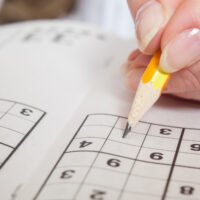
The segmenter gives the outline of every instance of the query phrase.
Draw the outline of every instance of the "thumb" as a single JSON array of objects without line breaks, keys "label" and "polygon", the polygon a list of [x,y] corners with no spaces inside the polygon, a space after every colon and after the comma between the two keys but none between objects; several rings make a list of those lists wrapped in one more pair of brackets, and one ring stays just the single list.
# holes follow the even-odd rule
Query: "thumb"
[{"label": "thumb", "polygon": [[164,33],[162,40],[162,53],[160,61],[160,65],[162,70],[170,73],[178,71],[184,68],[189,67],[200,61],[200,4],[200,0],[185,0],[182,4],[178,9],[170,21]]}]

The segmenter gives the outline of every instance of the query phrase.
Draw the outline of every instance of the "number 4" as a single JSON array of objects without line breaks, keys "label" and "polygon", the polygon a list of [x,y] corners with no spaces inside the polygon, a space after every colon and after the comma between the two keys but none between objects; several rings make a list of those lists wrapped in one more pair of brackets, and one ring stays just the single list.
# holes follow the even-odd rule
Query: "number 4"
[{"label": "number 4", "polygon": [[92,144],[92,142],[83,141],[79,143],[81,144],[80,145],[79,148],[83,148],[88,146]]}]

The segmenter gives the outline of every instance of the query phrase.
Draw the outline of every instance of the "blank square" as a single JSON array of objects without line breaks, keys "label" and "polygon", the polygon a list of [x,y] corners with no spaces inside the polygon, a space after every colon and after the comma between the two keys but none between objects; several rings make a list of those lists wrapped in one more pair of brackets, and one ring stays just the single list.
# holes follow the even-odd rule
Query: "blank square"
[{"label": "blank square", "polygon": [[9,115],[5,115],[0,121],[0,126],[6,128],[19,132],[24,134],[28,133],[30,129],[31,129],[34,124],[35,123],[25,120],[24,119]]},{"label": "blank square", "polygon": [[58,167],[73,166],[90,166],[93,162],[96,157],[96,152],[73,152],[69,153],[65,153],[61,160],[58,164]]},{"label": "blank square", "polygon": [[90,184],[92,184],[106,187],[116,189],[121,189],[123,186],[125,182],[127,175],[125,174],[109,171],[98,169],[93,168],[89,173],[85,181],[85,183]]},{"label": "blank square", "polygon": [[50,199],[72,199],[74,196],[79,186],[79,184],[59,184],[55,185],[46,185],[42,191],[37,199],[39,200]]},{"label": "blank square", "polygon": [[124,194],[123,192],[122,198],[119,200],[160,200],[161,198],[162,197],[157,195],[153,195],[151,196],[152,195],[138,194],[129,192],[125,192]]},{"label": "blank square", "polygon": [[156,150],[157,149],[173,151],[175,152],[177,147],[178,141],[179,140],[168,138],[163,138],[151,136],[147,136],[144,142],[143,147],[146,147],[151,148]]},{"label": "blank square", "polygon": [[4,162],[5,160],[9,155],[12,151],[13,149],[4,145],[0,144],[0,163]]},{"label": "blank square", "polygon": [[189,140],[200,141],[200,130],[194,129],[185,129],[183,137],[183,140]]},{"label": "blank square", "polygon": [[167,180],[171,166],[165,165],[161,165],[157,164],[149,163],[138,161],[135,162],[134,167],[132,173],[133,176],[140,176],[144,177],[160,179],[165,180]]},{"label": "blank square", "polygon": [[197,154],[191,154],[183,153],[179,152],[176,162],[176,165],[178,165],[192,167],[199,167],[200,165],[200,156]]},{"label": "blank square", "polygon": [[124,192],[129,191],[141,194],[158,195],[162,194],[164,190],[166,182],[166,181],[152,179],[139,177],[130,176],[127,185]]},{"label": "blank square", "polygon": [[182,182],[186,182],[195,183],[200,185],[200,170],[198,169],[194,169],[190,168],[182,167],[175,166],[173,172],[172,177],[172,181]]},{"label": "blank square", "polygon": [[118,119],[119,118],[111,115],[96,114],[98,115],[89,115],[89,116],[84,124],[85,125],[100,125],[109,126],[113,127],[116,122]]},{"label": "blank square", "polygon": [[102,147],[102,152],[106,152],[117,156],[122,156],[127,158],[134,159],[136,158],[139,151],[139,147],[134,146],[121,143],[117,142],[110,141],[106,141],[106,142],[103,148]]},{"label": "blank square", "polygon": [[16,147],[18,143],[22,140],[23,136],[23,135],[14,131],[4,128],[0,127],[0,142],[8,145],[12,147]]},{"label": "blank square", "polygon": [[0,100],[0,112],[3,112],[4,113],[8,111],[14,104],[13,102],[8,101],[4,100]]},{"label": "blank square", "polygon": [[112,129],[112,127],[102,126],[83,126],[78,133],[76,137],[80,138],[83,137],[94,137],[103,138],[107,138],[109,134]]}]

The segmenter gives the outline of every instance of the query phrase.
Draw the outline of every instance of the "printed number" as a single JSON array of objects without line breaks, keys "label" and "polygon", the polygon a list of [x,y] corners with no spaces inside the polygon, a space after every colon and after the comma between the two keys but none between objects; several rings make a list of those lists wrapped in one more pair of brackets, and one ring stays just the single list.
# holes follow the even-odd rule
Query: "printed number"
[{"label": "printed number", "polygon": [[79,148],[83,148],[88,146],[92,144],[92,142],[83,141],[79,143],[81,144],[80,145]]},{"label": "printed number", "polygon": [[30,116],[33,112],[31,109],[23,108],[20,113],[25,116]]},{"label": "printed number", "polygon": [[161,129],[160,130],[160,134],[165,135],[170,135],[172,131],[171,129],[163,128]]},{"label": "printed number", "polygon": [[72,178],[74,173],[75,173],[75,170],[65,170],[67,171],[63,171],[60,177],[62,179],[68,179]]},{"label": "printed number", "polygon": [[107,161],[107,165],[109,165],[111,167],[119,167],[121,162],[120,160],[116,159],[110,159]]},{"label": "printed number", "polygon": [[156,152],[151,154],[150,153],[150,158],[156,160],[162,160],[163,158],[163,154],[161,153]]},{"label": "printed number", "polygon": [[200,144],[193,144],[190,146],[192,151],[200,151]]},{"label": "printed number", "polygon": [[184,195],[192,195],[194,192],[194,188],[190,186],[182,186],[180,189],[180,193]]},{"label": "printed number", "polygon": [[90,195],[90,199],[97,200],[104,200],[104,195],[105,197],[106,193],[105,191],[97,190],[93,190],[93,194]]}]

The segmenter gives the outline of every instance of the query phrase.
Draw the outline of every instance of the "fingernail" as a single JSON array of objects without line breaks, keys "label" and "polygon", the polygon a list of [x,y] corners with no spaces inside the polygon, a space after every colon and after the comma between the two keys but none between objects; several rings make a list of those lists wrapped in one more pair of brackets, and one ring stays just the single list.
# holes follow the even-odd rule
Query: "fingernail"
[{"label": "fingernail", "polygon": [[183,32],[176,36],[163,50],[160,61],[160,67],[163,71],[168,72],[170,73],[175,72],[183,68],[188,67],[194,64],[198,61],[200,60],[200,29],[195,28]]},{"label": "fingernail", "polygon": [[163,25],[165,20],[163,9],[161,5],[158,1],[154,0],[149,0],[139,8],[136,14],[135,21],[136,29],[136,33],[138,40],[140,49],[143,51],[145,50],[148,45],[156,35],[159,31]]}]

